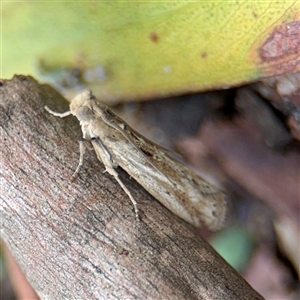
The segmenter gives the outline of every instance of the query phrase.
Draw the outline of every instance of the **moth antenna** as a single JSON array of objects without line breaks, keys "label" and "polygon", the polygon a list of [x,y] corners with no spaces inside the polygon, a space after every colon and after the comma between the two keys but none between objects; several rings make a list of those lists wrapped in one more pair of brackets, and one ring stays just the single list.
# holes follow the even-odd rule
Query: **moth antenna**
[{"label": "moth antenna", "polygon": [[51,109],[46,106],[44,106],[45,110],[51,114],[57,117],[63,118],[68,116],[71,115],[71,111],[67,111],[63,113],[56,112],[51,110]]}]

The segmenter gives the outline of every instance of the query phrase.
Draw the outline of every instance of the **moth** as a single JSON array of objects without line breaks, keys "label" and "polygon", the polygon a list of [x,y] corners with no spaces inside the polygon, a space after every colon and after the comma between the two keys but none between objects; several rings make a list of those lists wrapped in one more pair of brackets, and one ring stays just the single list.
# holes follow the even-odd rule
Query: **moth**
[{"label": "moth", "polygon": [[[83,135],[83,139],[90,141],[96,153],[97,157],[104,165],[107,172],[114,177],[131,200],[137,219],[139,215],[137,203],[129,190],[120,179],[115,169],[119,166],[123,169],[161,203],[171,211],[195,227],[207,226],[211,230],[217,230],[223,223],[226,211],[225,194],[203,179],[179,162],[169,156],[166,150],[143,137],[116,115],[104,104],[99,102],[90,90],[86,90],[71,100],[70,111],[59,113],[53,111],[46,107],[47,111],[55,116],[62,117],[73,115],[79,120]],[[79,163],[73,175],[76,175],[83,163],[84,148],[81,142]]]}]

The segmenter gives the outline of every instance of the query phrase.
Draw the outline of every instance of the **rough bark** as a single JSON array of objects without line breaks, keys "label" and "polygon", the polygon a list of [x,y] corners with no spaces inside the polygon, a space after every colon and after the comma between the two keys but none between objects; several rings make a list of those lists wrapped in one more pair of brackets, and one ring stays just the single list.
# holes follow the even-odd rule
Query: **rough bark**
[{"label": "rough bark", "polygon": [[68,110],[68,105],[58,93],[48,86],[39,84],[30,77],[15,76],[11,81],[2,81],[0,109],[1,148],[0,171],[1,187],[0,220],[3,239],[17,260],[30,282],[42,299],[263,299],[244,280],[241,276],[226,263],[197,233],[192,227],[171,213],[156,201],[141,187],[123,171],[118,169],[120,176],[138,201],[142,221],[136,222],[130,200],[110,175],[102,173],[104,167],[96,158],[92,150],[85,155],[84,165],[75,181],[71,182],[70,178],[77,165],[79,156],[78,141],[81,135],[77,120],[73,117],[61,119],[48,114],[44,109],[45,104],[55,110],[62,111]]}]

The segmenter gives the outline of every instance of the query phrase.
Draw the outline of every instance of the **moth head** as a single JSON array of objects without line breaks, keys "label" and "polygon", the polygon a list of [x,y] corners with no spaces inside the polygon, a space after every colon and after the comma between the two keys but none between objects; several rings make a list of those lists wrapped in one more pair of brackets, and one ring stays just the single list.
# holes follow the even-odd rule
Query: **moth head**
[{"label": "moth head", "polygon": [[94,113],[89,105],[91,100],[95,98],[90,90],[86,90],[71,100],[70,109],[71,113],[77,117],[79,121],[89,121],[94,118]]},{"label": "moth head", "polygon": [[91,91],[89,90],[85,90],[85,91],[81,93],[71,100],[70,109],[70,110],[73,115],[77,115],[77,110],[85,104],[89,102],[88,101],[94,98],[95,98]]}]

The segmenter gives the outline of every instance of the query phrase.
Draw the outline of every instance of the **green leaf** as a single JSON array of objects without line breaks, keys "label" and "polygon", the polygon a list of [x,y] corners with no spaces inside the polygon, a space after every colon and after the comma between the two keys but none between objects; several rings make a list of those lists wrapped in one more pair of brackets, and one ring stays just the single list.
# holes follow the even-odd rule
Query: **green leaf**
[{"label": "green leaf", "polygon": [[2,77],[10,77],[15,73],[30,74],[36,76],[55,74],[57,79],[69,73],[71,83],[75,71],[79,74],[76,83],[91,87],[104,101],[142,99],[186,93],[218,88],[224,88],[255,80],[261,77],[300,70],[299,51],[300,1],[178,1],[169,2],[135,2],[129,1],[93,2],[2,2]]}]

